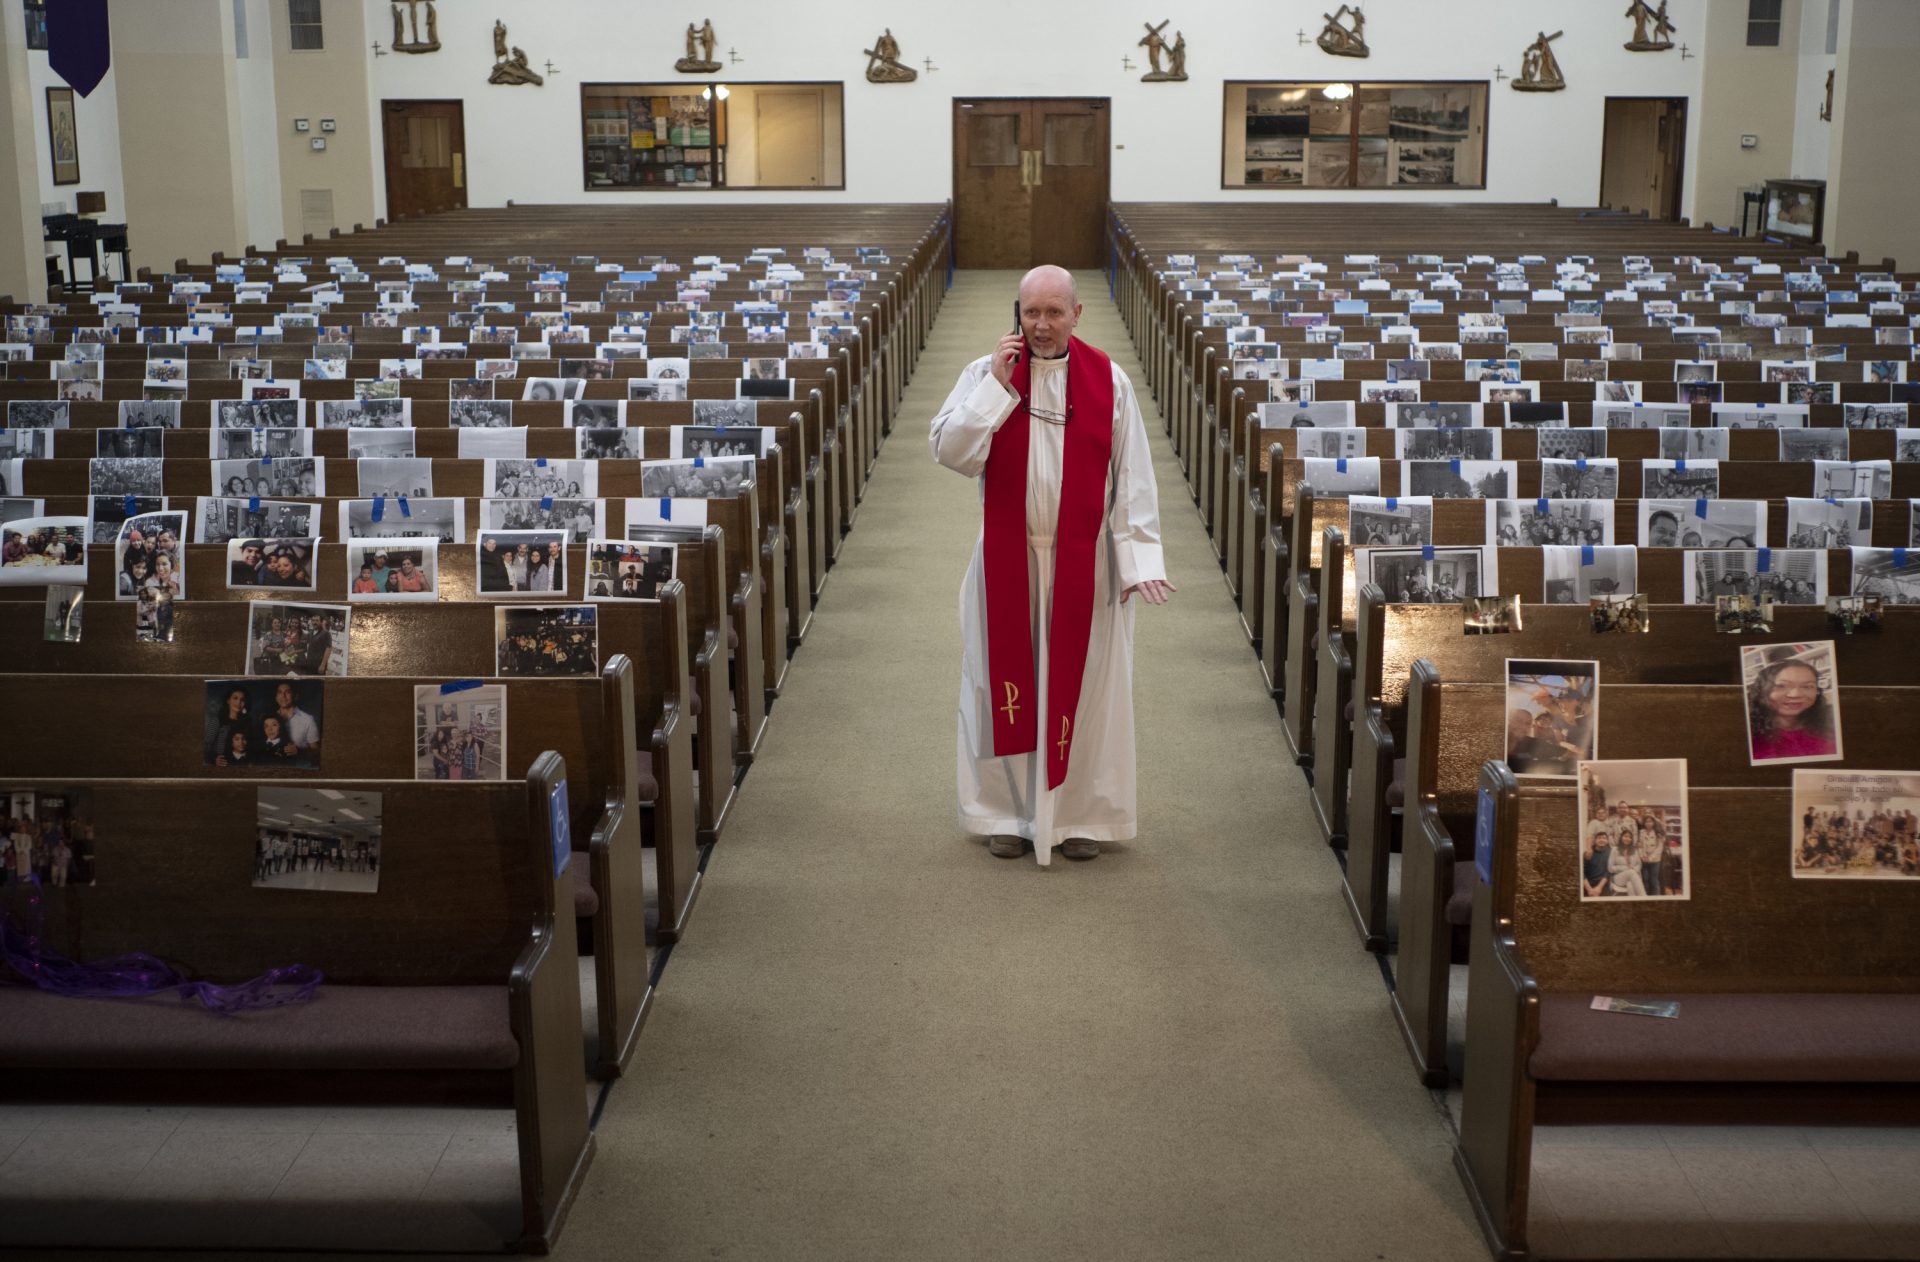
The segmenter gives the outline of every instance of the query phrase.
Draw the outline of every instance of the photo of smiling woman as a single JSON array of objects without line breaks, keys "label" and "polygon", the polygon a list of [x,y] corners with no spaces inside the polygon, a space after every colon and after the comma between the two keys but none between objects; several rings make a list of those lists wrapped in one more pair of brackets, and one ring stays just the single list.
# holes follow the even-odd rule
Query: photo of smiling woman
[{"label": "photo of smiling woman", "polygon": [[1838,688],[1833,641],[1742,647],[1742,667],[1747,690],[1747,720],[1750,763],[1757,765],[1841,760],[1843,756]]}]

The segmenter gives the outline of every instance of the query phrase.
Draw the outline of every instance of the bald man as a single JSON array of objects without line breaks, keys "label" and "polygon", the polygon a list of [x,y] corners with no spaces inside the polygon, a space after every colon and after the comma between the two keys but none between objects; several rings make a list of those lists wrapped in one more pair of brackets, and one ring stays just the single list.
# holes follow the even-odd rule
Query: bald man
[{"label": "bald man", "polygon": [[1130,380],[1106,355],[1073,336],[1082,312],[1071,274],[1045,265],[1026,274],[1018,290],[1018,328],[1002,337],[992,353],[968,365],[930,428],[935,460],[979,482],[984,521],[960,594],[964,646],[958,720],[958,792],[962,828],[988,838],[992,855],[1014,859],[1030,845],[1044,867],[1056,845],[1068,859],[1095,859],[1102,843],[1136,836],[1135,750],[1131,694],[1134,594],[1157,606],[1170,596],[1159,536],[1157,497],[1146,433]]}]

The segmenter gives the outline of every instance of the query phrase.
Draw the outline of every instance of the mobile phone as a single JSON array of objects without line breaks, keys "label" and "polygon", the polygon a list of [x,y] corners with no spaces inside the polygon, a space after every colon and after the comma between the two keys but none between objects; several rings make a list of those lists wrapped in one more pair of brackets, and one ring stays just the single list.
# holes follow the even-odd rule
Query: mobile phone
[{"label": "mobile phone", "polygon": [[[1013,305],[1014,319],[1013,331],[1021,334],[1022,330],[1019,299],[1016,297]],[[1016,365],[1019,363],[1019,352],[1016,353],[1012,363]]]}]

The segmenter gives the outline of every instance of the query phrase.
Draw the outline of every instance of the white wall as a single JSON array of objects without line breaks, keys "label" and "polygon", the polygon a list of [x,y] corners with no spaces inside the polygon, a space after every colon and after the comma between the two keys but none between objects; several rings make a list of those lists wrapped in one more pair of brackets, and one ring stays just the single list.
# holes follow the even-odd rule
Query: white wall
[{"label": "white wall", "polygon": [[[111,68],[89,96],[74,95],[80,163],[80,183],[55,187],[49,150],[46,88],[66,86],[65,80],[52,70],[48,51],[31,49],[26,53],[36,141],[36,170],[41,189],[41,203],[66,202],[66,213],[74,213],[77,191],[103,191],[106,195],[106,211],[95,218],[115,223],[126,221],[115,74]],[[22,20],[17,5],[10,6],[5,19],[17,23]]]},{"label": "white wall", "polygon": [[248,244],[267,250],[288,233],[283,218],[280,157],[281,125],[276,112],[273,31],[269,11],[272,0],[245,0],[250,55],[237,63],[244,154]]},{"label": "white wall", "polygon": [[[951,194],[952,99],[973,96],[1095,96],[1112,98],[1112,196],[1117,200],[1290,201],[1300,194],[1220,189],[1221,79],[1492,79],[1497,64],[1512,75],[1537,31],[1565,30],[1554,46],[1570,85],[1564,93],[1524,94],[1496,83],[1490,104],[1488,186],[1484,191],[1353,191],[1347,200],[1545,201],[1592,206],[1598,199],[1604,96],[1698,96],[1702,59],[1624,51],[1632,30],[1618,3],[1589,0],[1366,0],[1369,60],[1330,57],[1311,42],[1323,6],[1164,1],[1150,12],[1093,2],[1046,5],[1004,0],[937,6],[842,0],[826,9],[743,0],[709,0],[699,13],[715,25],[722,61],[733,48],[743,59],[721,76],[677,76],[671,64],[684,53],[685,12],[617,0],[557,0],[486,7],[441,0],[439,53],[377,57],[371,66],[372,117],[381,99],[456,98],[465,101],[471,206],[518,202],[789,201],[792,192],[593,192],[582,190],[579,84],[590,81],[841,80],[846,84],[847,188],[816,196],[825,201],[943,201]],[[1187,37],[1189,83],[1141,84],[1141,17],[1169,18]],[[550,59],[559,71],[543,87],[490,85],[492,23],[498,15],[537,71]],[[861,51],[888,25],[921,78],[908,85],[869,85]],[[1671,0],[1677,40],[1700,46],[1706,0]],[[388,0],[365,0],[369,33],[391,33]],[[1295,39],[1304,22],[1310,42]]]},{"label": "white wall", "polygon": [[[1818,117],[1824,101],[1827,74],[1835,68],[1837,56],[1826,51],[1829,0],[1803,0],[1799,33],[1799,65],[1795,97],[1794,134],[1790,177],[1806,179],[1826,179],[1832,124]],[[1782,32],[1784,41],[1792,32]]]}]

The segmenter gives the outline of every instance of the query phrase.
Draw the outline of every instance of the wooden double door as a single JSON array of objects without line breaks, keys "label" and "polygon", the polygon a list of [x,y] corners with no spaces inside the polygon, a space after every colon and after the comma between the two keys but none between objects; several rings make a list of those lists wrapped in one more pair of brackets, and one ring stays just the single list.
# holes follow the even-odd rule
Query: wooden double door
[{"label": "wooden double door", "polygon": [[955,249],[958,266],[972,268],[1026,268],[1047,262],[1073,268],[1101,267],[1105,260],[1104,235],[1110,171],[1109,112],[1107,99],[1025,98],[955,99],[953,120]]},{"label": "wooden double door", "polygon": [[383,100],[382,115],[388,218],[396,222],[428,214],[467,208],[467,190],[464,147],[463,104],[456,100]]}]

